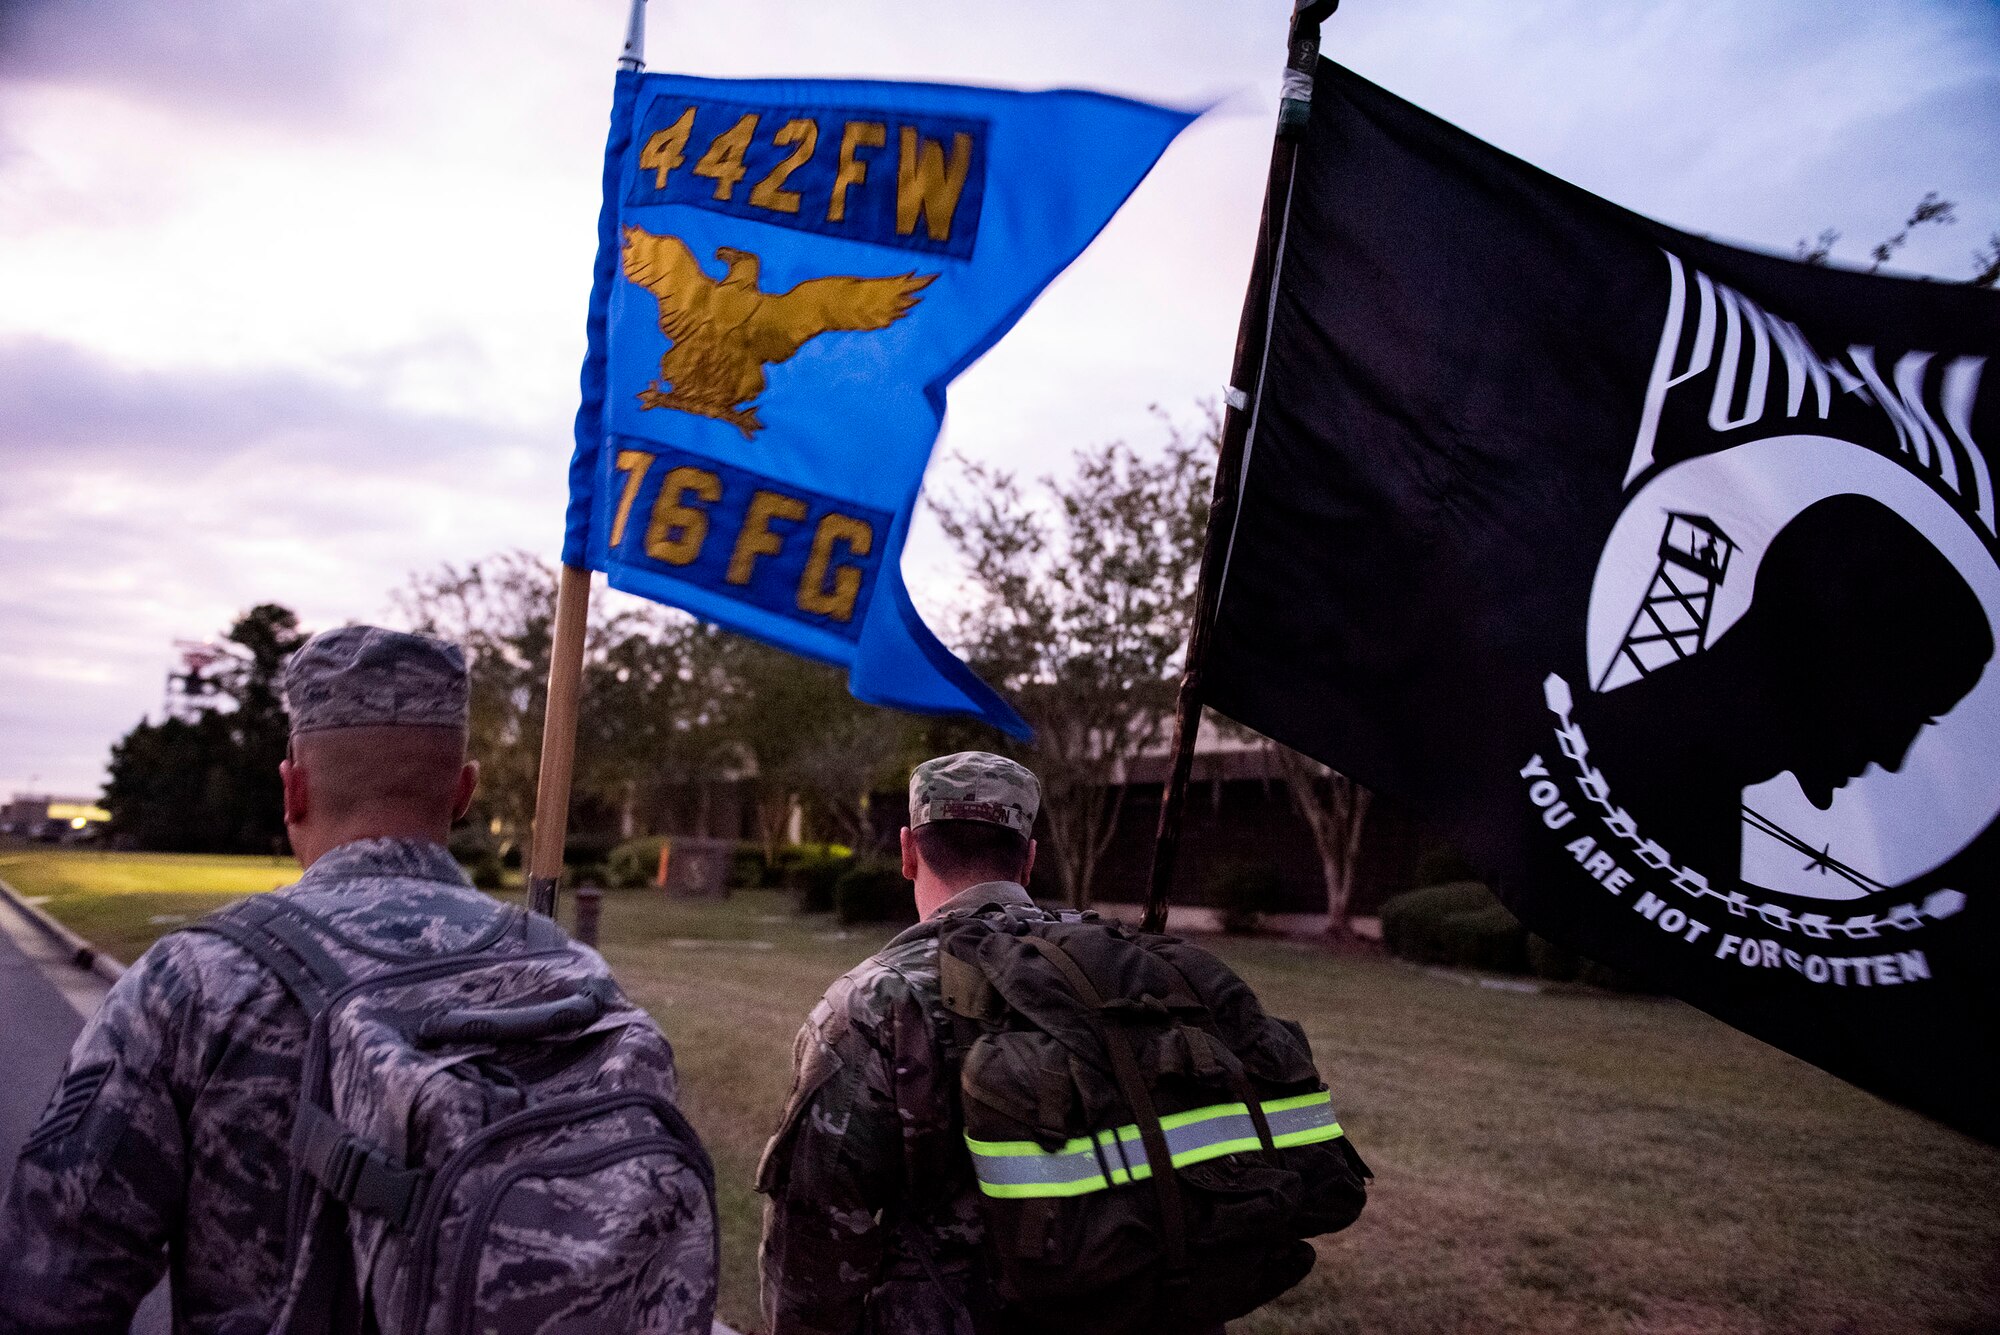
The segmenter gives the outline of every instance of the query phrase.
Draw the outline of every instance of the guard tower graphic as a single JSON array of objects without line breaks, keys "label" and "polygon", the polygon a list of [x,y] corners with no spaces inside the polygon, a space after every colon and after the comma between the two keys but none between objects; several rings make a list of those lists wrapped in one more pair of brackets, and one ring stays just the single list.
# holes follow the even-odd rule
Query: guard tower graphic
[{"label": "guard tower graphic", "polygon": [[1601,693],[1644,677],[1663,666],[1685,659],[1704,649],[1715,593],[1725,578],[1736,545],[1709,517],[1669,510],[1662,533],[1655,572],[1619,646],[1595,687]]}]

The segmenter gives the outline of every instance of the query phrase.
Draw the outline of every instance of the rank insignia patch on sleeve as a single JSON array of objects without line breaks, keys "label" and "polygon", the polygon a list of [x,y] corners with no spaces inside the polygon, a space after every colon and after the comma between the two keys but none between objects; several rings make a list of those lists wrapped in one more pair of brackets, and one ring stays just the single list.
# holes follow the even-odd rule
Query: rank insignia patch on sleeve
[{"label": "rank insignia patch on sleeve", "polygon": [[107,1061],[80,1068],[67,1075],[22,1150],[24,1156],[71,1133],[80,1124],[113,1068]]}]

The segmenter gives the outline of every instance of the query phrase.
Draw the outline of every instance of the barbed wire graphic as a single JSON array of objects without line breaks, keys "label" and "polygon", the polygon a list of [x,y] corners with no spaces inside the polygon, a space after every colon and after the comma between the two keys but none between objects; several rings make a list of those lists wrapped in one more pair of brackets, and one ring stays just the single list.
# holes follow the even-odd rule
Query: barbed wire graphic
[{"label": "barbed wire graphic", "polygon": [[[1671,876],[1674,887],[1691,896],[1716,899],[1739,919],[1755,915],[1772,928],[1823,940],[1839,935],[1851,940],[1876,940],[1889,928],[1908,933],[1961,912],[1966,902],[1963,892],[1952,889],[1935,890],[1920,902],[1898,904],[1884,910],[1854,914],[1838,920],[1823,912],[1799,913],[1778,902],[1755,902],[1740,889],[1717,891],[1702,872],[1678,862],[1659,841],[1643,836],[1631,814],[1612,800],[1610,785],[1602,771],[1588,764],[1589,746],[1582,729],[1571,717],[1575,702],[1568,682],[1553,672],[1544,681],[1545,702],[1558,719],[1554,732],[1562,753],[1575,767],[1577,784],[1584,797],[1601,810],[1606,829],[1631,845],[1633,856],[1648,867]],[[1765,832],[1816,858],[1826,856],[1764,818],[1756,817],[1769,827]],[[1876,894],[1888,888],[1827,857],[1828,870],[1857,878],[1856,883]]]}]

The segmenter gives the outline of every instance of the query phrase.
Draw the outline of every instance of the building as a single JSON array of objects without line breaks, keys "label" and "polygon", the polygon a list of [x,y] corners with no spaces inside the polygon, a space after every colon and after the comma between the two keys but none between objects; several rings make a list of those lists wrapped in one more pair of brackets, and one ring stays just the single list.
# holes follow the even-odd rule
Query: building
[{"label": "building", "polygon": [[[1230,877],[1260,871],[1276,883],[1277,895],[1264,914],[1273,926],[1300,933],[1325,929],[1326,893],[1321,861],[1310,828],[1296,808],[1276,759],[1265,740],[1212,725],[1204,727],[1197,748],[1183,821],[1174,904],[1195,911],[1177,920],[1197,929],[1212,925],[1218,892]],[[804,837],[845,842],[836,832],[806,829],[798,808],[760,812],[753,783],[739,779],[659,784],[635,804],[635,832],[728,838],[759,843],[766,833],[780,843]],[[1093,901],[1112,913],[1144,901],[1162,796],[1170,765],[1168,737],[1121,769],[1114,797],[1119,809],[1108,849],[1096,873]],[[1419,885],[1424,862],[1440,844],[1411,813],[1379,796],[1373,799],[1360,837],[1350,917],[1372,918],[1386,898]],[[892,854],[907,802],[901,790],[872,794],[869,804],[875,846]],[[1048,903],[1064,900],[1053,856],[1039,857],[1032,890]],[[760,832],[760,813],[774,828]]]},{"label": "building", "polygon": [[[1279,893],[1264,915],[1273,926],[1300,932],[1325,930],[1326,884],[1311,830],[1297,810],[1275,756],[1262,738],[1245,738],[1205,725],[1196,749],[1183,816],[1173,899],[1178,921],[1195,928],[1211,927],[1219,889],[1230,876],[1260,869],[1270,873]],[[1110,911],[1145,900],[1162,800],[1171,762],[1166,742],[1125,766],[1117,821],[1093,888],[1093,901]],[[1372,799],[1360,836],[1349,915],[1358,919],[1375,916],[1385,898],[1417,886],[1420,863],[1437,842],[1409,812],[1377,796]],[[1051,862],[1038,867],[1032,888],[1039,897],[1059,902],[1062,891]]]},{"label": "building", "polygon": [[111,814],[90,798],[69,798],[30,794],[16,794],[8,803],[0,807],[0,835],[50,842],[82,842],[98,838]]}]

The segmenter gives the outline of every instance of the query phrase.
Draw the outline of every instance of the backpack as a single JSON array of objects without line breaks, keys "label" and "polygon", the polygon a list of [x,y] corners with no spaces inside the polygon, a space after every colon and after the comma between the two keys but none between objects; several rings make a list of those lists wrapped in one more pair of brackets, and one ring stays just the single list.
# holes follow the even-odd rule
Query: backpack
[{"label": "backpack", "polygon": [[709,1331],[715,1304],[719,1234],[712,1166],[696,1134],[676,1107],[672,1050],[652,1019],[623,998],[598,954],[576,947],[550,919],[477,901],[449,905],[446,915],[478,934],[463,951],[422,955],[391,953],[353,939],[295,902],[262,895],[228,906],[189,928],[230,939],[276,974],[311,1019],[293,1136],[286,1259],[290,1285],[273,1331],[293,1335],[571,1335],[607,1331],[670,1335]]},{"label": "backpack", "polygon": [[1154,1335],[1210,1329],[1250,1311],[1303,1280],[1316,1259],[1306,1238],[1346,1228],[1364,1208],[1369,1170],[1341,1131],[1299,1025],[1266,1015],[1250,988],[1216,957],[1175,937],[1142,933],[1084,915],[990,906],[976,914],[945,919],[939,933],[940,988],[958,1074],[964,1133],[979,1185],[991,1274],[1010,1326],[1057,1334]]}]

